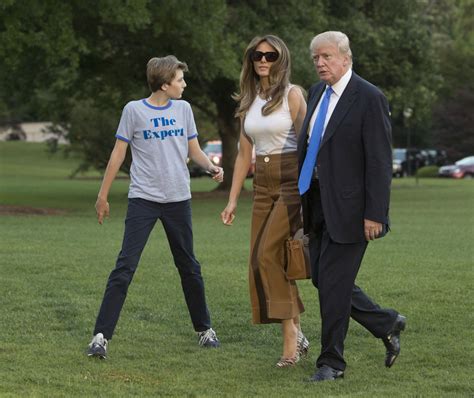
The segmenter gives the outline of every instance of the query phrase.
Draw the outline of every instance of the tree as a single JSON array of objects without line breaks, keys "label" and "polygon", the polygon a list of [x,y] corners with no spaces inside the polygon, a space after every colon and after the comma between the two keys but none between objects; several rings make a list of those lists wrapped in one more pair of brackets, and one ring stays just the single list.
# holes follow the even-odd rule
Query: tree
[{"label": "tree", "polygon": [[439,99],[433,108],[433,143],[448,152],[448,156],[453,160],[457,160],[462,157],[474,154],[474,128],[472,112],[474,105],[474,32],[472,28],[474,21],[474,2],[470,0],[459,0],[449,4],[453,9],[452,18],[438,29],[438,45],[443,73],[443,85],[440,91]]},{"label": "tree", "polygon": [[[6,87],[5,93],[19,92],[23,96],[17,101],[9,100],[5,108],[10,109],[23,118],[35,108],[33,104],[41,98],[49,98],[42,114],[35,109],[30,117],[47,117],[65,125],[71,145],[68,150],[82,152],[84,159],[81,169],[92,166],[103,170],[114,140],[113,133],[122,107],[127,101],[147,94],[143,68],[150,57],[172,53],[189,64],[190,72],[187,76],[189,87],[185,92],[185,99],[189,99],[196,112],[198,123],[211,129],[210,135],[222,137],[224,150],[224,166],[227,176],[232,175],[239,134],[238,121],[233,117],[236,105],[231,96],[237,89],[243,50],[250,39],[257,33],[264,34],[270,32],[272,26],[278,26],[283,34],[296,39],[302,36],[298,23],[308,26],[323,18],[312,11],[298,16],[298,1],[292,0],[288,3],[270,7],[266,1],[254,2],[226,2],[222,0],[164,1],[135,0],[126,3],[104,0],[98,2],[73,0],[65,4],[52,0],[35,4],[30,11],[23,15],[24,3],[14,0],[3,6],[2,13],[6,22],[2,34],[7,43],[26,43],[10,55],[12,67],[4,69],[4,76],[21,76],[14,63],[26,66],[32,50],[38,53],[35,63],[37,69],[43,71],[45,77],[37,81],[31,73],[25,73],[26,79],[12,80],[17,86]],[[55,19],[62,21],[58,28],[62,33],[57,44],[57,34],[43,25],[55,26]],[[309,39],[296,43],[297,51],[306,47]],[[34,87],[32,100],[26,101],[29,86]],[[26,111],[17,107],[21,102],[30,105]],[[22,41],[16,26],[21,26],[25,37]],[[39,31],[42,37],[40,41],[30,41]],[[66,61],[69,53],[75,53],[74,62]],[[228,188],[232,179],[228,177],[221,188]],[[9,46],[2,46],[5,55],[9,53]],[[263,21],[261,16],[268,11],[272,11]],[[47,22],[36,22],[48,15]],[[56,81],[56,76],[64,76],[64,80]],[[255,32],[255,26],[260,26],[260,32]],[[44,43],[54,43],[50,48]]]},{"label": "tree", "polygon": [[410,123],[411,130],[417,132],[416,137],[419,143],[429,140],[431,117],[431,111],[441,79],[429,29],[426,11],[428,5],[425,1],[401,0],[397,1],[385,0],[358,0],[350,2],[330,0],[328,7],[332,29],[344,31],[349,36],[354,57],[354,71],[383,90],[389,101],[391,111],[393,131],[393,141],[395,146],[406,146],[406,131],[404,127],[403,109],[409,107],[414,110]]},{"label": "tree", "polygon": [[8,123],[14,123],[18,121],[39,120],[50,117],[52,113],[63,113],[56,106],[58,97],[65,98],[77,74],[80,58],[83,50],[81,41],[76,39],[72,25],[71,6],[65,2],[47,0],[40,2],[11,0],[2,2],[0,9],[0,56],[2,60],[0,71],[0,102],[3,109],[0,120],[3,124]]},{"label": "tree", "polygon": [[[0,69],[0,116],[3,123],[24,120],[49,119],[65,126],[71,143],[69,150],[83,153],[82,167],[104,168],[115,139],[114,134],[122,108],[128,101],[149,95],[145,77],[145,64],[151,57],[172,54],[188,63],[190,71],[186,76],[188,84],[183,96],[193,105],[201,138],[222,138],[226,179],[220,188],[229,189],[239,134],[239,121],[234,118],[236,104],[230,96],[238,90],[239,75],[245,47],[254,36],[272,33],[281,37],[287,44],[292,55],[293,82],[307,89],[317,79],[309,54],[309,43],[314,35],[325,30],[341,30],[348,34],[352,43],[355,70],[368,80],[382,88],[391,103],[395,143],[404,142],[402,113],[407,105],[416,110],[411,121],[419,139],[427,140],[430,134],[431,110],[441,79],[432,43],[431,16],[443,17],[440,6],[433,8],[432,4],[446,4],[449,0],[398,0],[356,0],[349,2],[334,0],[294,0],[278,1],[258,0],[130,0],[123,2],[112,0],[71,0],[67,2],[56,0],[7,0],[0,5],[0,55],[4,61]],[[464,32],[468,27],[463,25],[458,28]]]},{"label": "tree", "polygon": [[433,111],[434,115],[434,123],[435,127],[433,140],[438,148],[446,150],[449,158],[454,160],[458,160],[463,157],[472,155],[474,152],[474,116],[472,111],[474,108],[474,90],[460,87],[444,100],[439,102]]}]

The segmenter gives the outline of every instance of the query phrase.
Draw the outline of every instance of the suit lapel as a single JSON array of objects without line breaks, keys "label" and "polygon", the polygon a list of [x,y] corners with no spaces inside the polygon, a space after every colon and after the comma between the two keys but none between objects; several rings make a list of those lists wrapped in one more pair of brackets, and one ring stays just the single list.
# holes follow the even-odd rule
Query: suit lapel
[{"label": "suit lapel", "polygon": [[326,142],[333,136],[338,126],[343,119],[350,108],[353,104],[356,99],[357,89],[357,84],[358,76],[353,72],[350,80],[337,104],[326,127],[323,138],[319,150],[323,147]]}]

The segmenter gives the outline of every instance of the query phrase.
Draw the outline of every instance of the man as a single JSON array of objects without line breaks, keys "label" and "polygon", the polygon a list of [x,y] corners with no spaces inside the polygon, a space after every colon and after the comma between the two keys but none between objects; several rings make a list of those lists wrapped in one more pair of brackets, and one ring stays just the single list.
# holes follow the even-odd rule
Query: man
[{"label": "man", "polygon": [[298,184],[303,204],[304,227],[310,238],[310,251],[312,266],[312,283],[318,288],[322,321],[321,352],[316,364],[317,370],[310,380],[316,382],[343,377],[346,365],[343,355],[344,343],[350,316],[364,326],[377,338],[381,338],[386,347],[385,365],[391,368],[400,351],[400,333],[405,327],[406,319],[394,310],[381,308],[375,303],[354,283],[368,242],[381,236],[387,231],[389,222],[388,213],[392,171],[391,144],[391,128],[387,100],[379,89],[352,72],[352,56],[348,37],[340,32],[325,32],[313,38],[310,48],[317,73],[322,81],[310,88],[308,98],[308,110],[298,142],[299,164],[300,175]]}]

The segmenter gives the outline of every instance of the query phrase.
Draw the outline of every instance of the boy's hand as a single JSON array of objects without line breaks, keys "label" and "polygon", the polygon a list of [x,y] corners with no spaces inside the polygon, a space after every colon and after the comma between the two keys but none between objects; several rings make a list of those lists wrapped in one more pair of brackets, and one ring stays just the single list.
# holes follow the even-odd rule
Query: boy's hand
[{"label": "boy's hand", "polygon": [[99,224],[103,224],[104,217],[109,217],[109,203],[104,199],[98,198],[96,202],[95,207]]},{"label": "boy's hand", "polygon": [[223,168],[216,166],[212,165],[208,170],[209,173],[215,181],[220,183],[221,182],[223,181],[224,173]]}]

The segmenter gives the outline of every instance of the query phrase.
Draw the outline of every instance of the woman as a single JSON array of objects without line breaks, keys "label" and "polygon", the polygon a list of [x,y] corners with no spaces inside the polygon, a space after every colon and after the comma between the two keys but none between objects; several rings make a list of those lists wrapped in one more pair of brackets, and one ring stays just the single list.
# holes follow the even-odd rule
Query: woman
[{"label": "woman", "polygon": [[280,38],[272,35],[252,39],[245,52],[240,79],[240,93],[233,97],[240,104],[235,115],[241,119],[240,144],[234,170],[232,185],[227,206],[221,214],[224,225],[232,225],[240,191],[251,163],[253,144],[256,152],[256,172],[254,178],[254,201],[252,215],[249,278],[253,323],[281,323],[283,336],[283,355],[277,363],[277,367],[293,366],[308,349],[309,343],[301,332],[299,316],[304,310],[295,281],[289,282],[285,276],[285,240],[301,228],[300,201],[297,185],[298,172],[297,168],[298,162],[296,153],[297,136],[306,112],[306,104],[301,90],[290,83],[290,56],[288,48]]}]

